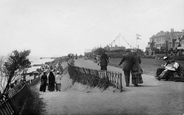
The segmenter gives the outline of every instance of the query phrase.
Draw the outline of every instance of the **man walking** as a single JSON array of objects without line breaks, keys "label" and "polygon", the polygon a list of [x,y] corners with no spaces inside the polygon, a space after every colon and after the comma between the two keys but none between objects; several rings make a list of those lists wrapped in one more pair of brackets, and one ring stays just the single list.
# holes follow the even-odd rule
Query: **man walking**
[{"label": "man walking", "polygon": [[130,73],[132,68],[133,62],[133,55],[130,50],[131,49],[127,49],[126,52],[125,56],[124,54],[122,59],[119,64],[119,67],[122,63],[123,65],[122,70],[123,68],[125,78],[126,86],[129,86],[130,78]]},{"label": "man walking", "polygon": [[101,70],[107,70],[108,62],[109,62],[109,58],[105,52],[104,50],[100,58],[100,62]]}]

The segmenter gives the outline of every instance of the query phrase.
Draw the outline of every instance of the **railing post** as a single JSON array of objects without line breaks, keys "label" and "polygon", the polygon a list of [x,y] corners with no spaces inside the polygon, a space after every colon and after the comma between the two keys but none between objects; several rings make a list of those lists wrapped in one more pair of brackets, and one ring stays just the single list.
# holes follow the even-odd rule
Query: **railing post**
[{"label": "railing post", "polygon": [[122,74],[120,74],[120,92],[124,91],[123,90],[122,81]]}]

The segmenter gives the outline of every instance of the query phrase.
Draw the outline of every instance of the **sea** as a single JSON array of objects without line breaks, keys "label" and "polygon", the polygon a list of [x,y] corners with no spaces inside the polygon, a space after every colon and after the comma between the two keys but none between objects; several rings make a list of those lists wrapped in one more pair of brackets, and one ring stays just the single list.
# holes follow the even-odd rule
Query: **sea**
[{"label": "sea", "polygon": [[40,66],[33,66],[34,65],[40,65],[45,63],[46,62],[50,62],[54,60],[55,59],[47,58],[32,58],[28,59],[30,60],[32,66],[30,66],[32,67],[27,69],[29,70],[27,72],[37,71],[35,70],[38,68],[40,68]]}]

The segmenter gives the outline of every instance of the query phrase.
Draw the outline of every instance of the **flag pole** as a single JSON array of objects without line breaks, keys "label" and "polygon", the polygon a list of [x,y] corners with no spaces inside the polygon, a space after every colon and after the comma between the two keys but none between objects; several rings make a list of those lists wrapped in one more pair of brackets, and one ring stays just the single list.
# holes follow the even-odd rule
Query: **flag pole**
[{"label": "flag pole", "polygon": [[141,39],[138,37],[142,35],[136,34],[136,48],[139,49],[139,44],[138,46],[137,40]]}]

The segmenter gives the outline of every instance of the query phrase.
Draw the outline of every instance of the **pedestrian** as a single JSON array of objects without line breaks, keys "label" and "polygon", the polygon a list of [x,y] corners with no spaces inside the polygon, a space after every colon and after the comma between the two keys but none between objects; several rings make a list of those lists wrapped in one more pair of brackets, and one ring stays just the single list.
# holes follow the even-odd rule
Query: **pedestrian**
[{"label": "pedestrian", "polygon": [[56,76],[56,91],[61,91],[61,77],[63,76],[61,76],[59,71],[57,71]]},{"label": "pedestrian", "polygon": [[55,89],[55,77],[52,71],[50,71],[48,78],[49,79],[48,90],[50,91],[54,91]]},{"label": "pedestrian", "polygon": [[40,91],[41,91],[45,92],[46,90],[47,82],[47,78],[46,71],[44,71],[42,77],[41,75],[41,80]]},{"label": "pedestrian", "polygon": [[133,62],[133,56],[129,48],[128,50],[127,48],[126,52],[125,56],[124,54],[119,64],[119,67],[122,63],[123,65],[122,66],[122,70],[123,68],[125,78],[126,86],[129,86],[130,78],[130,73],[132,68]]},{"label": "pedestrian", "polygon": [[106,53],[104,52],[106,51],[103,51],[101,57],[100,58],[100,62],[101,70],[107,70],[108,62],[109,64],[109,59]]},{"label": "pedestrian", "polygon": [[137,50],[134,50],[133,53],[133,63],[131,72],[132,76],[132,84],[134,84],[134,86],[139,86],[137,85],[143,83],[142,76],[143,71],[140,65],[141,63],[141,59],[139,55],[137,54]]}]

